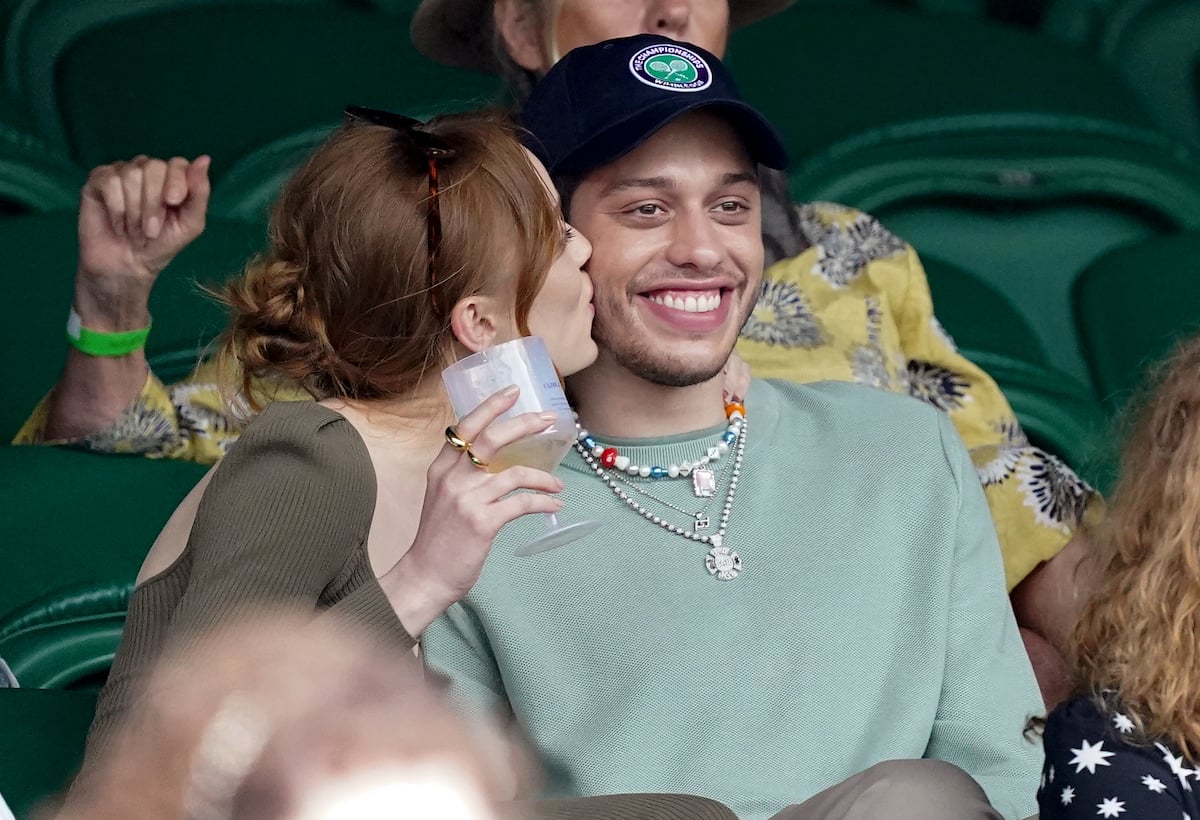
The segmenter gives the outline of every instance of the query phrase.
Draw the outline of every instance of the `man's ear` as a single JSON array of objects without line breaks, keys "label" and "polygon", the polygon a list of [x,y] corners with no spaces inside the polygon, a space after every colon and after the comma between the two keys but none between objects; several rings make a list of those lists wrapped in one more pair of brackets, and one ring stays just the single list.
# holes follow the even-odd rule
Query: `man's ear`
[{"label": "man's ear", "polygon": [[494,23],[508,54],[517,65],[538,74],[543,74],[549,68],[547,56],[544,51],[541,24],[531,4],[523,0],[494,0],[493,9]]},{"label": "man's ear", "polygon": [[510,326],[513,321],[504,314],[505,305],[495,298],[482,293],[462,298],[450,312],[451,329],[459,343],[473,353],[507,340],[516,333]]}]

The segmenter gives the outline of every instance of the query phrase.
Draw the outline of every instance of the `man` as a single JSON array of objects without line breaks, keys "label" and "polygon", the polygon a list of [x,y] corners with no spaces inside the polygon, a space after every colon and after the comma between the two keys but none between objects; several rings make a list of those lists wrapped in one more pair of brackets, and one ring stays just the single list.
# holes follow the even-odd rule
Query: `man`
[{"label": "man", "polygon": [[[914,251],[871,217],[853,209],[827,204],[792,206],[784,173],[762,168],[763,234],[770,268],[738,349],[757,376],[802,382],[837,379],[915,395],[946,412],[970,450],[986,494],[1001,543],[1013,605],[1048,703],[1065,696],[1068,682],[1060,652],[1074,619],[1074,567],[1085,547],[1077,528],[1095,493],[1057,458],[1029,445],[1002,393],[986,373],[958,353],[935,319],[925,274]],[[788,8],[788,0],[497,0],[422,0],[413,18],[412,39],[420,50],[439,61],[505,74],[519,96],[564,53],[579,45],[645,30],[696,43],[720,56],[725,51],[729,30]],[[84,191],[80,223],[81,256],[75,290],[76,327],[126,340],[148,324],[147,300],[156,277],[176,253],[202,231],[208,194],[207,159],[159,161],[141,157],[95,170]],[[61,442],[107,452],[133,452],[212,463],[240,434],[242,422],[224,407],[212,365],[202,365],[189,381],[167,387],[147,372],[145,357],[138,345],[119,355],[96,355],[73,343],[59,384],[18,436],[16,443]]]},{"label": "man", "polygon": [[574,50],[548,72],[523,109],[532,147],[558,180],[572,220],[591,240],[599,360],[568,383],[585,429],[561,468],[565,514],[602,519],[606,527],[583,541],[532,559],[513,556],[539,523],[519,521],[501,534],[472,593],[424,632],[426,661],[449,679],[452,696],[467,709],[515,718],[543,758],[551,796],[677,790],[721,800],[743,819],[1024,817],[1033,813],[1041,749],[1022,738],[1023,725],[1043,707],[1007,601],[994,530],[969,457],[945,416],[916,401],[841,383],[754,382],[744,405],[723,405],[719,372],[756,300],[763,273],[757,163],[781,168],[784,150],[767,122],[740,100],[719,60],[698,47],[644,34]]}]

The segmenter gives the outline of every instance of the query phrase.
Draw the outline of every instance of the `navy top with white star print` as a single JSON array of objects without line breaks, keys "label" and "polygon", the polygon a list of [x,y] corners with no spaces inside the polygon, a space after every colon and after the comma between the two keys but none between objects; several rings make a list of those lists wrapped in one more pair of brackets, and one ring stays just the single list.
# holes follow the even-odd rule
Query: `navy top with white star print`
[{"label": "navy top with white star print", "polygon": [[1134,722],[1117,707],[1101,709],[1092,697],[1078,697],[1058,706],[1048,717],[1044,738],[1046,759],[1038,796],[1041,820],[1076,820],[1100,818],[1171,820],[1200,820],[1200,771],[1163,744],[1133,745]]}]

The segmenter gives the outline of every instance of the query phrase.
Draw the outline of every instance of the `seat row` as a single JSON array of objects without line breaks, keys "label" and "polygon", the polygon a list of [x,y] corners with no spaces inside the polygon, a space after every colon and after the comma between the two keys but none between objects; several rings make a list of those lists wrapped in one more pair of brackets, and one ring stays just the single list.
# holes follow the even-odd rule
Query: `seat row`
[{"label": "seat row", "polygon": [[[1053,365],[1086,385],[1092,379],[1071,324],[1070,284],[1084,267],[1109,250],[1159,234],[1200,228],[1200,163],[1187,147],[1158,132],[1137,94],[1116,71],[1088,54],[1033,32],[961,16],[923,14],[871,4],[800,3],[778,16],[734,33],[728,58],[746,93],[783,131],[793,158],[791,184],[796,200],[831,200],[864,208],[927,254],[972,272],[1017,305]],[[500,99],[494,78],[437,66],[410,47],[404,13],[388,16],[312,0],[267,0],[223,6],[197,0],[146,1],[146,7],[93,25],[61,48],[45,48],[46,64],[27,79],[38,78],[37,138],[14,130],[0,142],[0,194],[29,193],[9,209],[56,210],[73,201],[85,166],[139,154],[213,154],[214,216],[261,222],[283,176],[335,124],[343,103],[353,100],[420,115]]]}]

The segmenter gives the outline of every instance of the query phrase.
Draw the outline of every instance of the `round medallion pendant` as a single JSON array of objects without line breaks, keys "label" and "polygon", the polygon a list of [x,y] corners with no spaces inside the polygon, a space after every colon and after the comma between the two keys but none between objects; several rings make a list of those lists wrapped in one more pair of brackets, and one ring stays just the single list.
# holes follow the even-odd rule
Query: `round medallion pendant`
[{"label": "round medallion pendant", "polygon": [[726,581],[736,578],[742,568],[741,559],[737,552],[723,546],[714,546],[708,552],[705,559],[705,565],[708,572],[719,580]]}]

